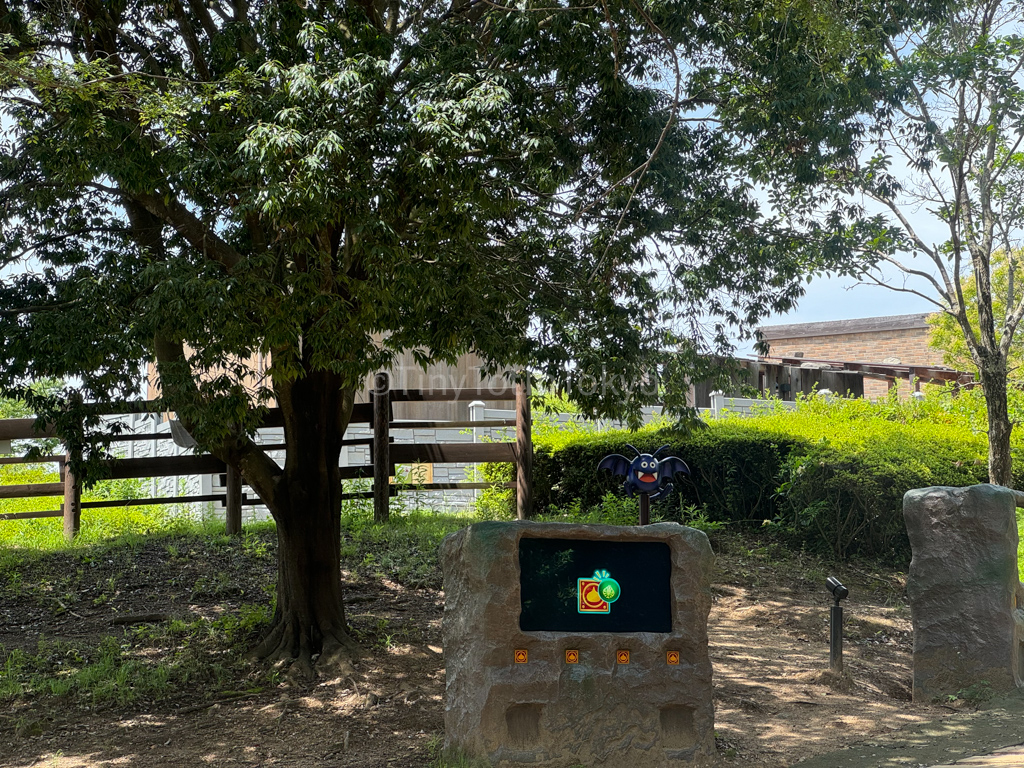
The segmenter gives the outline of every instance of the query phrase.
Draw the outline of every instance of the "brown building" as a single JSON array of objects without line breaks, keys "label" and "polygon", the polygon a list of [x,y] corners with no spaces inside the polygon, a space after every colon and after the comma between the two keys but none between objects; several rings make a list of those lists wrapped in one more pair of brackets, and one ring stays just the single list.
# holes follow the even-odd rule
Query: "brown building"
[{"label": "brown building", "polygon": [[[808,323],[764,326],[759,329],[763,338],[769,345],[769,352],[765,359],[800,358],[810,361],[834,361],[883,364],[902,366],[943,366],[943,351],[929,347],[930,329],[927,323],[928,313]],[[885,380],[867,379],[864,383],[864,396],[872,398],[885,394],[889,385]]]}]

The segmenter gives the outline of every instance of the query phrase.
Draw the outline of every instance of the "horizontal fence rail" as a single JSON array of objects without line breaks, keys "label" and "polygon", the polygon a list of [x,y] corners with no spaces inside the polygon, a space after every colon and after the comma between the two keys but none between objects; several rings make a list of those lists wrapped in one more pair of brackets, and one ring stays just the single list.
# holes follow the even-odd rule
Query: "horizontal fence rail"
[{"label": "horizontal fence rail", "polygon": [[[418,390],[390,388],[388,374],[377,374],[369,403],[354,404],[349,424],[372,425],[372,437],[342,440],[341,446],[369,446],[371,464],[339,467],[340,480],[372,479],[371,490],[342,492],[341,499],[373,498],[375,521],[388,520],[390,498],[401,491],[451,491],[514,488],[517,492],[517,517],[524,518],[530,514],[532,477],[532,446],[528,386],[521,385],[502,387]],[[214,502],[225,504],[227,531],[234,534],[241,532],[241,507],[261,504],[259,497],[242,494],[242,479],[235,469],[210,454],[111,459],[106,476],[112,480],[225,474],[227,493],[131,499],[117,499],[82,502],[80,486],[68,467],[68,455],[52,455],[30,460],[22,458],[0,458],[0,465],[57,463],[61,481],[0,486],[0,499],[62,497],[60,509],[0,514],[0,520],[13,520],[63,517],[65,535],[70,539],[78,533],[82,509],[163,504]],[[466,421],[393,420],[393,402],[462,402],[479,400],[516,402],[516,418]],[[508,483],[464,482],[404,482],[394,480],[397,464],[467,464],[484,462],[513,462],[516,467],[516,480]],[[517,442],[473,443],[393,443],[392,431],[427,429],[466,429],[515,428]],[[35,418],[0,420],[0,440],[21,440],[58,437],[52,424],[38,424]],[[96,414],[113,416],[162,412],[162,402],[155,400],[93,405]],[[136,433],[125,431],[106,434],[112,443],[173,440],[172,433]],[[280,408],[269,408],[262,417],[261,428],[281,428],[285,423]],[[284,451],[287,446],[283,442],[259,445],[264,451]]]},{"label": "horizontal fence rail", "polygon": [[30,484],[0,486],[0,499],[25,498],[32,498],[64,495],[64,482],[52,483]]}]

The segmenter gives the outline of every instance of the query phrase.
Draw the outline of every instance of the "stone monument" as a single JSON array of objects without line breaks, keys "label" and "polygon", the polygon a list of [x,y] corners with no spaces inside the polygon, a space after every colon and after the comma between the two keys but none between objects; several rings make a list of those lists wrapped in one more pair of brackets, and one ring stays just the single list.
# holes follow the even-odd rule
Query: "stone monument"
[{"label": "stone monument", "polygon": [[913,699],[922,702],[986,686],[993,692],[1007,691],[1024,684],[1021,642],[1024,638],[1024,611],[1020,609],[1022,595],[1017,566],[1018,536],[1015,513],[1015,492],[999,486],[984,484],[962,488],[934,487],[912,490],[904,495],[904,514],[913,554],[907,584],[914,634],[913,659]]},{"label": "stone monument", "polygon": [[708,653],[707,620],[711,602],[710,578],[714,557],[704,533],[672,523],[634,527],[519,522],[481,522],[447,537],[442,546],[445,599],[443,627],[446,672],[445,747],[499,767],[522,765],[566,768],[580,765],[596,768],[659,768],[709,764],[714,754],[712,671]]}]

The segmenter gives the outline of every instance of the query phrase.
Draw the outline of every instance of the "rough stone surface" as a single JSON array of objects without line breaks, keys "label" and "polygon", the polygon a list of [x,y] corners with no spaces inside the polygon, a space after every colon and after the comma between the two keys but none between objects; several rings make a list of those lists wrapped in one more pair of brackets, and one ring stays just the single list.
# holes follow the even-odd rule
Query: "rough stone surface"
[{"label": "rough stone surface", "polygon": [[[704,533],[672,523],[628,527],[522,522],[481,522],[448,537],[442,545],[445,597],[443,629],[446,672],[446,747],[500,766],[530,765],[551,767],[642,768],[708,764],[714,757],[712,670],[708,654],[707,621],[711,603],[710,579],[714,556]],[[596,633],[524,632],[520,630],[519,539],[523,537],[667,542],[671,549],[673,612],[671,633]],[[613,655],[620,649],[630,650],[630,664],[617,666]],[[580,650],[580,664],[565,664],[566,649]],[[515,649],[528,650],[528,664],[512,663]],[[668,650],[680,650],[678,666],[665,664]]]},{"label": "rough stone surface", "polygon": [[914,663],[913,696],[915,701],[930,701],[936,697],[981,692],[986,685],[994,692],[1011,690],[1022,684],[1021,642],[1024,637],[1024,611],[1016,607],[1020,588],[1017,563],[1018,537],[1013,493],[995,485],[979,485],[964,488],[934,487],[909,491],[904,498],[904,514],[913,553],[907,585],[914,632]]}]

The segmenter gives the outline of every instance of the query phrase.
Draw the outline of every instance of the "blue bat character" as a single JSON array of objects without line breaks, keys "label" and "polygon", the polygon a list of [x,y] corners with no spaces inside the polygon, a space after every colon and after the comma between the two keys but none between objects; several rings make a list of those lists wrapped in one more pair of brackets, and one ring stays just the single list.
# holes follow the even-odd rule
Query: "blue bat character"
[{"label": "blue bat character", "polygon": [[625,487],[630,497],[638,492],[650,494],[650,500],[656,500],[669,493],[673,488],[672,480],[677,475],[691,475],[690,471],[684,460],[671,456],[658,460],[658,455],[670,446],[664,445],[652,454],[642,453],[632,445],[627,446],[638,454],[632,461],[622,455],[614,454],[607,456],[600,461],[597,470],[609,470],[613,476],[626,476]]}]

